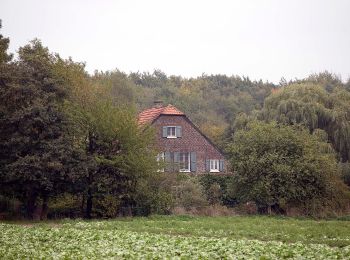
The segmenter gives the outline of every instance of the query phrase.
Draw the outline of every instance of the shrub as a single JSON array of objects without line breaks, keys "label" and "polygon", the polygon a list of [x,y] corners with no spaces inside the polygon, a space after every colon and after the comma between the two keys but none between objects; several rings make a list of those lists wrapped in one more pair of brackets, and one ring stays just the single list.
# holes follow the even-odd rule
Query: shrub
[{"label": "shrub", "polygon": [[341,173],[343,181],[349,186],[350,186],[350,163],[348,162],[346,163],[340,163]]},{"label": "shrub", "polygon": [[311,135],[308,130],[298,126],[288,126],[274,123],[252,122],[247,125],[246,129],[236,132],[234,136],[234,142],[228,147],[231,154],[231,163],[235,171],[234,183],[230,188],[241,202],[255,201],[260,213],[270,213],[273,208],[277,212],[283,213],[290,207],[297,207],[303,210],[303,214],[308,215],[324,214],[325,211],[334,212],[346,212],[350,200],[349,190],[340,177],[340,172],[334,151],[329,144],[321,140],[319,135]]},{"label": "shrub", "polygon": [[221,203],[221,196],[222,196],[221,192],[221,188],[219,184],[217,183],[215,183],[211,185],[207,192],[208,196],[208,200],[211,205],[216,205]]},{"label": "shrub", "polygon": [[94,198],[93,209],[93,213],[96,217],[105,218],[112,218],[117,216],[120,203],[120,200],[115,196],[108,194],[106,194],[106,195]]},{"label": "shrub", "polygon": [[10,198],[6,196],[0,195],[0,220],[3,219],[7,219],[20,218],[24,216],[25,215],[21,214],[21,202],[14,198]]},{"label": "shrub", "polygon": [[180,181],[177,186],[173,186],[173,194],[175,197],[176,204],[177,206],[181,206],[188,210],[188,209],[206,206],[208,205],[208,200],[207,202],[205,194],[203,188],[203,187],[196,178],[192,177],[189,177],[188,179]]},{"label": "shrub", "polygon": [[[198,176],[200,182],[204,188],[204,191],[209,201],[213,202],[213,199],[215,200],[220,199],[219,203],[229,207],[234,207],[237,203],[235,196],[228,187],[232,186],[235,176],[233,175],[219,175],[206,174]],[[217,190],[216,190],[215,194],[220,196],[217,198],[212,198],[214,195],[213,191],[218,188],[219,186],[221,191]]]},{"label": "shrub", "polygon": [[172,196],[171,191],[169,184],[173,181],[169,180],[172,176],[164,174],[158,174],[150,180],[146,182],[142,182],[138,184],[137,191],[135,195],[136,206],[138,209],[138,215],[163,214],[169,214],[174,203]]},{"label": "shrub", "polygon": [[56,197],[49,200],[49,208],[48,217],[51,218],[70,218],[81,217],[82,215],[82,209],[81,207],[82,203],[81,196],[79,195],[73,195],[69,193],[65,193],[61,195]]},{"label": "shrub", "polygon": [[177,215],[183,216],[187,215],[196,216],[212,216],[210,217],[219,216],[230,216],[237,215],[236,211],[234,209],[226,207],[226,206],[215,204],[216,205],[212,205],[200,207],[191,207],[186,209],[185,207],[179,206],[173,208],[172,210],[172,214]]}]

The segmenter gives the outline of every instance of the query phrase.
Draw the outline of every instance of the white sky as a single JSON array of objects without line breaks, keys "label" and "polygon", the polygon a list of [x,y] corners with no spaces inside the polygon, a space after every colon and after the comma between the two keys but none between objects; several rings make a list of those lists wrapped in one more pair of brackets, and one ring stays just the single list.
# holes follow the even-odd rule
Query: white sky
[{"label": "white sky", "polygon": [[233,0],[229,1],[151,0],[146,1],[70,0],[0,0],[0,16],[3,25],[2,34],[11,40],[10,50],[13,52],[37,36],[52,52],[57,52],[63,57],[72,56],[74,60],[87,62],[87,71],[119,69],[126,72],[135,71],[151,71],[160,69],[169,75],[181,75],[186,77],[197,76],[203,73],[248,76],[252,79],[262,79],[278,83],[281,77],[288,79],[301,78],[313,73],[327,70],[341,76],[344,81],[350,77],[350,0]]}]

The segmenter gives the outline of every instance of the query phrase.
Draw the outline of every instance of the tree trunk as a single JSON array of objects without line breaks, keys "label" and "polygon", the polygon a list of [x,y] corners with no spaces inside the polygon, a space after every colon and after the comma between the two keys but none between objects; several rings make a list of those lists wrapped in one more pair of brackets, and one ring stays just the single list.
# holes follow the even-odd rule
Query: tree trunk
[{"label": "tree trunk", "polygon": [[85,216],[85,218],[90,219],[91,219],[92,205],[92,200],[93,196],[92,195],[91,188],[88,189],[87,202]]},{"label": "tree trunk", "polygon": [[43,195],[42,207],[41,211],[40,220],[45,220],[47,219],[48,209],[48,195],[46,194]]},{"label": "tree trunk", "polygon": [[127,215],[128,217],[132,217],[132,209],[130,205],[128,205],[127,210]]},{"label": "tree trunk", "polygon": [[33,219],[35,210],[36,209],[36,205],[37,195],[33,192],[29,192],[28,197],[27,195],[27,200],[26,207],[27,205],[26,214],[28,219]]},{"label": "tree trunk", "polygon": [[80,213],[81,215],[79,216],[83,217],[84,215],[85,201],[85,195],[83,192],[82,196],[82,200],[81,204]]},{"label": "tree trunk", "polygon": [[272,214],[271,205],[269,205],[267,209],[268,216],[269,215],[271,215]]},{"label": "tree trunk", "polygon": [[[88,185],[88,189],[87,196],[86,201],[87,199],[86,205],[85,218],[90,219],[91,219],[92,207],[93,202],[92,201],[93,198],[91,186],[93,181],[93,175],[90,168],[87,179]],[[96,147],[95,148],[96,144],[95,140],[96,138],[94,135],[91,131],[89,131],[88,136],[88,144],[89,142],[88,149],[88,154],[93,155],[94,152]]]}]

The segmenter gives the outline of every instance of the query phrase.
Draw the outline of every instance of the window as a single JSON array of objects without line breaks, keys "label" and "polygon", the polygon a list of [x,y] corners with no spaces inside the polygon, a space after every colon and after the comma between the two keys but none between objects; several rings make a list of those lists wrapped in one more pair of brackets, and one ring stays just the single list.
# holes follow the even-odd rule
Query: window
[{"label": "window", "polygon": [[190,172],[190,154],[188,153],[179,153],[179,162],[180,166],[179,168],[180,172]]},{"label": "window", "polygon": [[167,138],[176,138],[176,127],[174,126],[168,126],[167,129]]},{"label": "window", "polygon": [[165,167],[164,171],[167,172],[195,172],[197,171],[196,158],[196,152],[184,152],[186,151],[177,152],[179,151],[173,152],[166,151],[165,153],[164,151],[164,167]]},{"label": "window", "polygon": [[205,168],[207,172],[222,172],[226,171],[224,169],[225,164],[223,159],[207,159],[206,162],[206,166]]},{"label": "window", "polygon": [[162,134],[163,138],[177,138],[182,137],[182,127],[180,126],[163,126],[163,129]]},{"label": "window", "polygon": [[210,172],[219,172],[219,160],[215,159],[214,160],[210,160]]}]

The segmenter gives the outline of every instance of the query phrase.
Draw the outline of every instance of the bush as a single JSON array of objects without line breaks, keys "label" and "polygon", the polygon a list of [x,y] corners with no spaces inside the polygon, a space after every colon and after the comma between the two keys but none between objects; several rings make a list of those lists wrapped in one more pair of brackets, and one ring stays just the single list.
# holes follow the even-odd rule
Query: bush
[{"label": "bush", "polygon": [[[176,215],[190,215],[213,216],[220,216],[235,215],[235,211],[222,204],[225,196],[228,197],[226,190],[227,185],[232,180],[232,176],[214,176],[209,174],[197,176],[191,176],[187,174],[179,173],[175,173],[173,174],[163,174],[163,179],[160,186],[161,186],[163,191],[170,190],[172,198],[172,206],[169,212]],[[225,195],[222,194],[224,190]]]},{"label": "bush", "polygon": [[235,209],[238,214],[247,215],[256,215],[258,213],[258,209],[255,202],[249,201],[251,202],[242,203],[236,206]]},{"label": "bush", "polygon": [[341,175],[344,182],[349,186],[350,186],[350,163],[348,162],[346,163],[340,163]]},{"label": "bush", "polygon": [[221,204],[221,198],[222,194],[221,193],[221,188],[219,184],[217,183],[215,183],[211,185],[207,192],[208,196],[208,200],[211,205],[216,205]]},{"label": "bush", "polygon": [[[204,188],[204,191],[209,201],[212,205],[214,201],[226,206],[231,207],[235,206],[237,203],[235,196],[228,187],[232,186],[235,176],[233,175],[219,175],[206,174],[198,176],[200,182]],[[219,186],[220,190],[217,190]]]},{"label": "bush", "polygon": [[82,217],[83,213],[82,212],[82,199],[81,201],[82,196],[77,195],[73,195],[69,193],[65,193],[49,200],[49,208],[48,217],[51,218],[71,218]]},{"label": "bush", "polygon": [[6,196],[0,195],[0,220],[5,219],[9,219],[20,218],[24,216],[21,211],[21,202],[14,198],[10,198]]},{"label": "bush", "polygon": [[172,213],[172,214],[177,215],[184,216],[182,215],[199,216],[212,216],[210,217],[219,216],[230,216],[237,215],[235,210],[231,208],[224,206],[216,204],[217,205],[212,205],[200,207],[191,207],[186,209],[186,208],[180,206],[176,207],[173,208]]},{"label": "bush", "polygon": [[94,204],[93,210],[93,214],[97,216],[95,217],[106,218],[113,218],[117,216],[119,207],[120,205],[120,200],[115,196],[108,194],[106,194],[106,195],[94,198],[93,201],[94,199],[93,206]]},{"label": "bush", "polygon": [[231,163],[235,173],[234,183],[230,187],[232,192],[242,203],[254,201],[258,208],[258,213],[284,213],[290,208],[302,209],[303,215],[323,215],[327,212],[332,213],[347,212],[350,200],[349,190],[340,177],[340,171],[336,159],[335,152],[329,144],[320,139],[319,135],[311,135],[308,130],[298,126],[288,126],[274,123],[252,122],[247,125],[246,129],[236,132],[234,136],[234,142],[228,147],[231,154]]},{"label": "bush", "polygon": [[188,210],[191,208],[196,208],[206,206],[208,205],[208,200],[207,202],[203,187],[196,178],[192,177],[188,177],[190,178],[183,180],[179,182],[177,186],[174,186],[172,191],[175,198],[176,204],[176,206],[181,206]]},{"label": "bush", "polygon": [[158,174],[148,181],[139,183],[135,196],[136,206],[138,209],[137,215],[163,214],[170,214],[171,209],[174,203],[169,184],[171,182],[168,177],[172,177],[165,174]]}]

